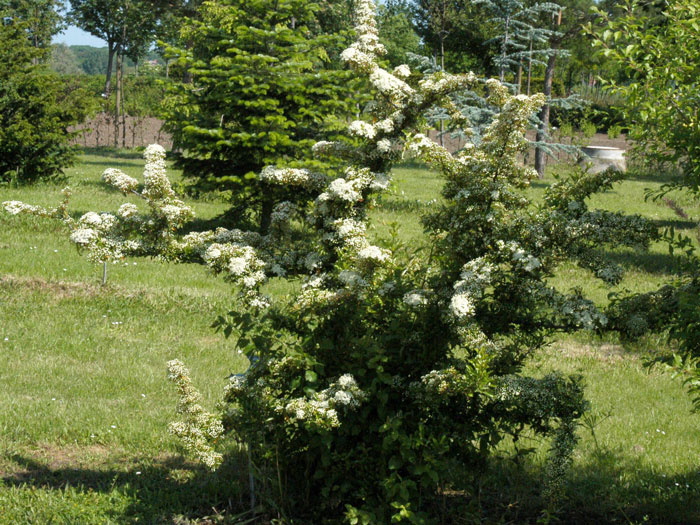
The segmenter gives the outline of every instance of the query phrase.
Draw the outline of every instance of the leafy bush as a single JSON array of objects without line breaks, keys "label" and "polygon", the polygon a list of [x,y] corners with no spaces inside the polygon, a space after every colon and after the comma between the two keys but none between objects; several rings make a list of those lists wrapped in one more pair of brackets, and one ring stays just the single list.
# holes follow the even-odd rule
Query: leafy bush
[{"label": "leafy bush", "polygon": [[620,136],[622,132],[622,128],[619,124],[615,124],[611,126],[610,126],[607,131],[607,135],[610,140],[614,140]]},{"label": "leafy bush", "polygon": [[672,0],[664,4],[663,23],[654,17],[644,4],[633,0],[627,0],[619,5],[621,13],[613,18],[602,10],[597,10],[602,25],[601,29],[589,25],[586,30],[593,35],[604,56],[621,67],[630,78],[629,82],[622,83],[608,82],[609,89],[624,98],[625,123],[630,126],[630,136],[635,142],[635,148],[650,160],[682,166],[685,175],[680,184],[696,193],[700,191],[700,116],[697,110],[700,87],[696,79],[700,73],[700,45],[696,36],[700,22],[700,0]]},{"label": "leafy bush", "polygon": [[28,183],[62,177],[64,169],[73,163],[74,153],[68,142],[71,137],[66,128],[77,120],[79,111],[71,105],[81,97],[70,99],[70,91],[64,90],[59,80],[43,66],[38,64],[45,52],[30,45],[26,32],[26,25],[10,18],[3,18],[0,28],[0,182]]},{"label": "leafy bush", "polygon": [[584,137],[585,138],[590,139],[596,134],[597,130],[595,124],[589,121],[584,121],[580,123],[581,131]]}]

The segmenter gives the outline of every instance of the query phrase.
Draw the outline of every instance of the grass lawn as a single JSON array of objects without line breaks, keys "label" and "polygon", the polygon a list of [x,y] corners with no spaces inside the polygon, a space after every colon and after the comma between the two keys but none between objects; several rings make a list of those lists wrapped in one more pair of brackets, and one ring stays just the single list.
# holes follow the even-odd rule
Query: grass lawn
[{"label": "grass lawn", "polygon": [[[241,522],[247,499],[242,472],[232,467],[210,475],[184,456],[178,443],[166,433],[167,423],[174,418],[175,390],[166,378],[165,361],[179,357],[190,369],[207,407],[214,407],[227,376],[248,366],[209,325],[231,304],[232,288],[197,265],[172,265],[136,258],[108,267],[108,286],[100,287],[101,271],[78,254],[59,223],[32,217],[0,215],[0,506],[0,523],[183,523],[207,516],[207,522]],[[578,432],[581,438],[561,515],[564,523],[700,523],[700,415],[691,414],[691,405],[679,382],[661,371],[644,367],[644,358],[667,349],[663,338],[647,338],[633,345],[582,332],[557,339],[528,364],[538,375],[553,369],[584,375],[592,410]],[[414,247],[424,242],[419,216],[439,198],[440,178],[419,166],[396,169],[394,190],[372,209],[372,236],[385,237],[396,222],[401,238]],[[484,520],[516,523],[538,519],[533,489],[547,444],[532,441],[535,452],[526,466],[496,465],[484,484],[480,507],[488,512]],[[647,291],[669,278],[675,261],[660,244],[644,254],[621,248],[612,254],[627,270],[625,281],[613,289],[592,281],[587,273],[573,266],[562,267],[553,282],[563,289],[579,285],[602,305],[612,290]],[[639,177],[595,198],[593,207],[639,213],[697,238],[694,224],[700,216],[699,204],[679,195],[670,196],[689,218],[682,217],[668,203],[644,201],[644,189],[658,187],[662,181]],[[142,159],[85,155],[69,173],[74,195],[69,209],[78,216],[87,211],[114,211],[125,198],[99,181],[105,167],[116,167],[141,179]],[[60,200],[60,186],[40,185],[29,188],[0,188],[0,199],[52,206]],[[225,209],[221,203],[192,202],[199,218],[210,219]],[[531,194],[536,199],[553,179],[549,177],[532,185]],[[467,514],[455,514],[454,523],[467,523]],[[284,294],[285,285],[271,285],[272,293]]]}]

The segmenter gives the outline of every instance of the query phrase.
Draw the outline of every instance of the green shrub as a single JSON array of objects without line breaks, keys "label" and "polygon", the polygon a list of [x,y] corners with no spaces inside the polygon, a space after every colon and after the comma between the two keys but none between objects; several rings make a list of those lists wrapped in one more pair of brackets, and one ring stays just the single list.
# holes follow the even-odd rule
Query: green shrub
[{"label": "green shrub", "polygon": [[613,125],[608,128],[607,135],[610,140],[613,140],[617,138],[621,135],[622,129],[620,125],[616,124],[614,125]]},{"label": "green shrub", "polygon": [[595,124],[587,120],[584,120],[579,124],[583,137],[587,139],[592,138],[596,134],[597,130]]},{"label": "green shrub", "polygon": [[[697,81],[700,61],[700,45],[695,37],[700,26],[700,0],[672,0],[662,5],[663,12],[658,16],[643,3],[633,0],[628,0],[618,5],[614,17],[607,12],[596,8],[600,23],[595,29],[591,23],[585,28],[608,61],[622,70],[630,79],[624,83],[607,82],[607,88],[623,99],[624,121],[630,130],[629,135],[635,142],[635,149],[652,162],[682,166],[683,178],[679,184],[696,193],[700,192],[700,115],[697,111],[700,87]],[[661,15],[665,23],[658,23]]]}]

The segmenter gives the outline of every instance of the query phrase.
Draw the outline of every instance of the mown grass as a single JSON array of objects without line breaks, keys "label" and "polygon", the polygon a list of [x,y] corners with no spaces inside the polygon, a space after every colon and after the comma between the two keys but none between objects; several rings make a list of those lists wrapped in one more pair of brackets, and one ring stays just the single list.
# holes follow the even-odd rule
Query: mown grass
[{"label": "mown grass", "polygon": [[[213,407],[228,374],[245,369],[246,363],[209,324],[231,304],[231,288],[196,265],[172,265],[141,259],[108,266],[108,286],[100,287],[101,269],[84,260],[69,242],[62,226],[49,220],[0,214],[0,401],[0,523],[182,523],[196,518],[237,523],[247,518],[236,514],[245,509],[244,471],[232,465],[213,475],[184,457],[179,444],[165,432],[167,423],[174,418],[175,392],[165,377],[165,361],[178,357],[188,365],[206,406]],[[700,523],[700,432],[697,418],[679,383],[661,370],[644,367],[644,359],[666,348],[663,337],[651,337],[635,344],[580,333],[560,338],[530,361],[529,370],[540,375],[554,369],[583,375],[592,410],[579,432],[581,439],[559,520],[573,523]],[[477,509],[454,496],[454,516],[455,524],[479,517],[483,521],[524,522],[545,519],[536,489],[547,444],[532,439],[533,456],[518,466],[505,459],[482,480]],[[419,215],[439,201],[440,178],[430,170],[408,165],[395,170],[394,191],[380,200],[372,211],[372,235],[385,238],[395,222],[401,239],[413,248],[425,242]],[[629,271],[620,286],[612,288],[594,282],[588,273],[570,265],[560,269],[552,282],[564,289],[579,285],[603,305],[612,291],[647,291],[670,277],[675,260],[661,243],[646,253],[620,249],[611,253]],[[593,199],[592,206],[641,214],[695,237],[694,223],[700,215],[699,205],[681,195],[670,196],[689,218],[680,217],[669,204],[644,200],[644,188],[660,186],[660,180],[630,180]],[[88,210],[115,210],[125,198],[100,182],[99,175],[105,167],[117,167],[140,178],[143,160],[129,157],[108,157],[86,154],[69,175],[74,194],[70,208],[77,216]],[[60,200],[60,186],[42,185],[29,188],[0,188],[0,201],[16,199],[35,204],[53,205]],[[221,203],[191,202],[200,217],[210,219],[225,209]],[[534,183],[530,194],[537,200],[552,177]],[[290,288],[282,282],[269,286],[273,294],[283,294]]]}]

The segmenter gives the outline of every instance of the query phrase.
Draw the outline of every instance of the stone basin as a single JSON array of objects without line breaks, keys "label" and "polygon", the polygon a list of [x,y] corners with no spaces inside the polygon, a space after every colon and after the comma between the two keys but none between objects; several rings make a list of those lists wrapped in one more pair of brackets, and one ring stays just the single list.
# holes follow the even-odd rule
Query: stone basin
[{"label": "stone basin", "polygon": [[589,166],[589,170],[593,173],[597,173],[609,168],[613,167],[621,171],[626,171],[625,150],[618,148],[603,146],[587,146],[581,148],[583,155],[581,163]]}]

